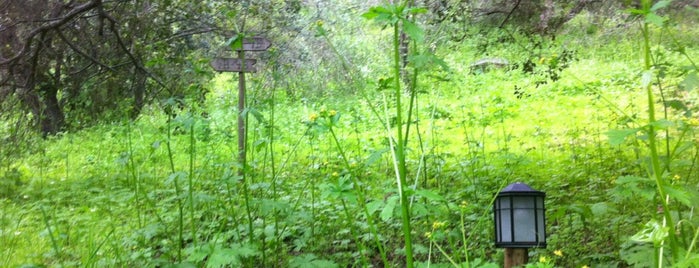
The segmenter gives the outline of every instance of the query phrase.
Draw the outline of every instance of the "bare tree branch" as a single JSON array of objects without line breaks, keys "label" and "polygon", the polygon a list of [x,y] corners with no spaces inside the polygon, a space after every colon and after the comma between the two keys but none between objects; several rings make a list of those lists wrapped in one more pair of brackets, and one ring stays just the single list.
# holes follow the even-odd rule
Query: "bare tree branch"
[{"label": "bare tree branch", "polygon": [[56,31],[61,39],[62,40],[75,52],[88,59],[94,63],[110,71],[115,71],[113,68],[101,62],[97,59],[91,56],[85,52],[81,50],[74,44],[68,40],[62,32],[63,31]]},{"label": "bare tree branch", "polygon": [[102,14],[108,21],[109,19],[110,24],[109,28],[115,35],[117,42],[122,49],[128,56],[131,60],[135,67],[139,69],[149,77],[153,79],[157,84],[171,92],[173,90],[169,87],[142,65],[141,61],[136,58],[127,47],[123,41],[119,32],[116,28],[117,22],[115,19],[106,14]]},{"label": "bare tree branch", "polygon": [[76,7],[67,14],[61,18],[45,25],[43,25],[35,29],[26,36],[26,42],[18,53],[8,59],[4,59],[0,62],[0,66],[9,64],[17,60],[22,57],[28,53],[35,37],[40,34],[44,33],[50,30],[55,29],[64,25],[72,20],[72,19],[81,14],[89,11],[100,5],[101,5],[101,0],[92,0]]}]

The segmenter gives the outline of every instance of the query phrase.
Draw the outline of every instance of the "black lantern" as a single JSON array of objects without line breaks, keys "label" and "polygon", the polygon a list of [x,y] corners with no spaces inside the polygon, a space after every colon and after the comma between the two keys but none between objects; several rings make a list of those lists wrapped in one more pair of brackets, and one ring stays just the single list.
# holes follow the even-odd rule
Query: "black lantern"
[{"label": "black lantern", "polygon": [[509,185],[500,192],[494,202],[495,246],[503,248],[519,248],[546,247],[545,218],[545,214],[544,201],[545,193],[533,189],[526,184],[517,182]]}]

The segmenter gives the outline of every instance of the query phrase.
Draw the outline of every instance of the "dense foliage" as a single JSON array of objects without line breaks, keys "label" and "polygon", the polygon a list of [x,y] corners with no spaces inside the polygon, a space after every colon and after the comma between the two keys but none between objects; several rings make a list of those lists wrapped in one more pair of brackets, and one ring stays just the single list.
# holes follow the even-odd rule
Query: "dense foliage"
[{"label": "dense foliage", "polygon": [[[699,153],[699,98],[697,9],[665,1],[642,1],[637,5],[600,1],[508,1],[507,11],[483,20],[488,1],[419,1],[421,5],[333,1],[257,1],[232,4],[219,1],[67,1],[0,1],[0,36],[4,42],[0,50],[0,101],[3,112],[0,124],[0,266],[7,267],[414,267],[499,267],[504,256],[492,245],[492,204],[494,195],[505,185],[519,180],[547,193],[548,248],[531,250],[529,267],[694,267],[699,265],[699,221],[693,212],[699,201],[698,157]],[[207,65],[213,56],[230,56],[240,34],[266,36],[274,45],[269,51],[245,54],[258,60],[258,72],[248,74],[246,110],[235,110],[237,74],[213,72]],[[243,115],[247,122],[247,159],[238,162],[236,117]],[[535,6],[520,12],[539,12],[539,21],[515,12],[519,4]],[[50,115],[53,107],[63,115]]]}]

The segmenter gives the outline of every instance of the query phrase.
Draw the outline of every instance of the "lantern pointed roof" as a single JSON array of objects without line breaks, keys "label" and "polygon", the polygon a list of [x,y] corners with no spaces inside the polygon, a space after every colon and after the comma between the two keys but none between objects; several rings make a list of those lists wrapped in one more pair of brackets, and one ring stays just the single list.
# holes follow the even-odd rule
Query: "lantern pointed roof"
[{"label": "lantern pointed roof", "polygon": [[500,193],[513,192],[525,192],[538,193],[541,192],[533,189],[528,185],[524,183],[519,182],[515,182],[505,187]]}]

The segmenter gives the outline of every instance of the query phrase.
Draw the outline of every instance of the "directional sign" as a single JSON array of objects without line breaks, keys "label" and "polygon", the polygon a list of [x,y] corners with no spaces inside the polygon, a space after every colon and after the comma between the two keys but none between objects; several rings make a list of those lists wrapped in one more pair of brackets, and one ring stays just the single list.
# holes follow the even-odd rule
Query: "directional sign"
[{"label": "directional sign", "polygon": [[243,41],[242,50],[247,51],[264,51],[268,49],[271,45],[271,42],[267,39],[263,37],[253,37],[251,38],[244,38]]},{"label": "directional sign", "polygon": [[[215,58],[210,64],[216,71],[225,72],[243,72],[242,60],[238,58]],[[245,72],[256,72],[255,67],[256,59],[246,59]]]}]

